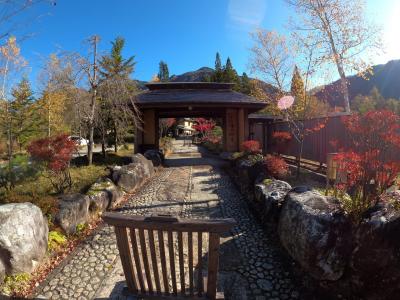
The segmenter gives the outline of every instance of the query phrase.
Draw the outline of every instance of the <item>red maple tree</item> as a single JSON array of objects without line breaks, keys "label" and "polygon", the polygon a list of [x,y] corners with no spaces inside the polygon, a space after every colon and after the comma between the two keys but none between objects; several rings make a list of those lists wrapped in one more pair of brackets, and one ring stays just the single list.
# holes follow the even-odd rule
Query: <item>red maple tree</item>
[{"label": "red maple tree", "polygon": [[346,174],[345,181],[336,183],[336,188],[341,191],[349,193],[352,199],[351,208],[355,213],[360,214],[373,205],[379,200],[379,196],[387,190],[394,182],[400,171],[400,159],[398,155],[400,148],[400,117],[392,112],[387,110],[380,110],[378,111],[371,111],[364,114],[354,114],[350,116],[343,117],[342,121],[349,132],[351,141],[350,146],[346,149],[342,148],[335,158],[338,164],[339,172]]},{"label": "red maple tree", "polygon": [[211,119],[200,118],[196,118],[195,121],[196,125],[195,123],[192,127],[197,131],[200,133],[202,138],[207,138],[209,136],[216,125],[215,121],[214,121]]},{"label": "red maple tree", "polygon": [[49,174],[48,178],[49,178],[56,192],[63,193],[68,188],[72,186],[72,182],[69,170],[70,163],[73,154],[77,147],[76,142],[72,140],[66,134],[63,134],[51,137],[39,139],[32,142],[28,147],[28,151],[31,157],[36,161],[42,164],[47,170]]}]

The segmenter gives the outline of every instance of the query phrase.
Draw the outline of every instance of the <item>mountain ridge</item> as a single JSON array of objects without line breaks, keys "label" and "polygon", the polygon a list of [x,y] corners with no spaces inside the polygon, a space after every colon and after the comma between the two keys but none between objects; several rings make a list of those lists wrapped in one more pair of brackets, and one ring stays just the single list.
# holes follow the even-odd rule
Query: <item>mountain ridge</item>
[{"label": "mountain ridge", "polygon": [[[400,60],[391,60],[386,63],[372,66],[372,74],[366,77],[366,79],[357,75],[348,76],[347,78],[349,89],[350,101],[358,95],[368,95],[375,86],[385,99],[393,98],[400,100]],[[319,99],[326,101],[332,106],[343,106],[343,95],[340,86],[340,79],[333,82],[322,86],[318,88],[315,94]]]},{"label": "mountain ridge", "polygon": [[[368,95],[373,88],[376,87],[385,99],[391,98],[400,99],[400,60],[391,60],[386,63],[372,66],[372,74],[366,79],[356,75],[348,76],[347,78],[349,87],[350,101],[351,101],[358,95]],[[333,107],[338,106],[343,106],[343,95],[340,88],[340,80],[335,81],[321,86],[313,90],[313,94],[320,99],[325,101]],[[200,82],[211,77],[214,71],[211,67],[202,67],[194,71],[190,71],[177,75],[171,75],[169,82]],[[252,80],[256,80],[261,88],[267,95],[272,96],[277,92],[277,88],[261,80],[253,78],[249,78]]]}]

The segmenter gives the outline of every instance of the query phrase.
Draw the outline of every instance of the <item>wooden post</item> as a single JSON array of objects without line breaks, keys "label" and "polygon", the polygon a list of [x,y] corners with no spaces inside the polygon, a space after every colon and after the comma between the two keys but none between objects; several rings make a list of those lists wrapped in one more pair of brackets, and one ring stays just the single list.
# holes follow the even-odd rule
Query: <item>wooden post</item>
[{"label": "wooden post", "polygon": [[230,152],[239,151],[238,138],[238,118],[237,114],[238,110],[233,108],[228,108],[226,109],[225,120],[225,132],[226,130],[225,139],[226,143],[225,144],[225,149],[223,150]]},{"label": "wooden post", "polygon": [[155,116],[155,112],[154,108],[149,110],[145,110],[143,113],[143,144],[150,145],[156,145],[156,131]]},{"label": "wooden post", "polygon": [[242,108],[241,107],[238,111],[238,144],[239,150],[242,150],[242,145],[245,140],[245,122],[244,109]]},{"label": "wooden post", "polygon": [[216,289],[217,277],[219,261],[219,256],[218,252],[219,252],[220,239],[219,234],[215,233],[210,233],[209,236],[209,245],[208,268],[207,291],[207,297],[210,299],[216,299]]}]

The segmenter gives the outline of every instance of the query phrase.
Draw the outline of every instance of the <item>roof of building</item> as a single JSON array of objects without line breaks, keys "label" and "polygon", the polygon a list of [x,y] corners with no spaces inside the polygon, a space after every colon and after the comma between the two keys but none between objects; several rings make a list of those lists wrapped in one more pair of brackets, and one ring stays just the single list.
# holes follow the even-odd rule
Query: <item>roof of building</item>
[{"label": "roof of building", "polygon": [[231,105],[234,106],[242,106],[256,108],[262,108],[266,106],[266,103],[260,101],[255,98],[232,90],[234,84],[230,83],[187,82],[171,82],[166,83],[156,83],[146,84],[146,86],[149,90],[137,96],[137,104],[140,106],[153,106],[157,105],[161,106],[168,105],[168,106],[175,105],[210,105],[208,104],[223,106]]}]

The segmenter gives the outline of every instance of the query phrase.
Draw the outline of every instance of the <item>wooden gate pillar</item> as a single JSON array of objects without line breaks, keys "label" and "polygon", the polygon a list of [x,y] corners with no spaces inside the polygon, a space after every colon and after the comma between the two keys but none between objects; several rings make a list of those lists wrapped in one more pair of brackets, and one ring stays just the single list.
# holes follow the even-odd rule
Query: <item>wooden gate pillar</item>
[{"label": "wooden gate pillar", "polygon": [[230,152],[234,152],[239,150],[238,143],[238,113],[237,109],[230,108],[225,109],[224,136],[224,151]]},{"label": "wooden gate pillar", "polygon": [[157,137],[157,131],[158,129],[156,125],[156,121],[158,122],[156,117],[156,113],[154,109],[150,109],[142,111],[142,129],[136,129],[135,149],[135,153],[144,152],[149,149],[153,149],[157,148],[158,144]]}]

